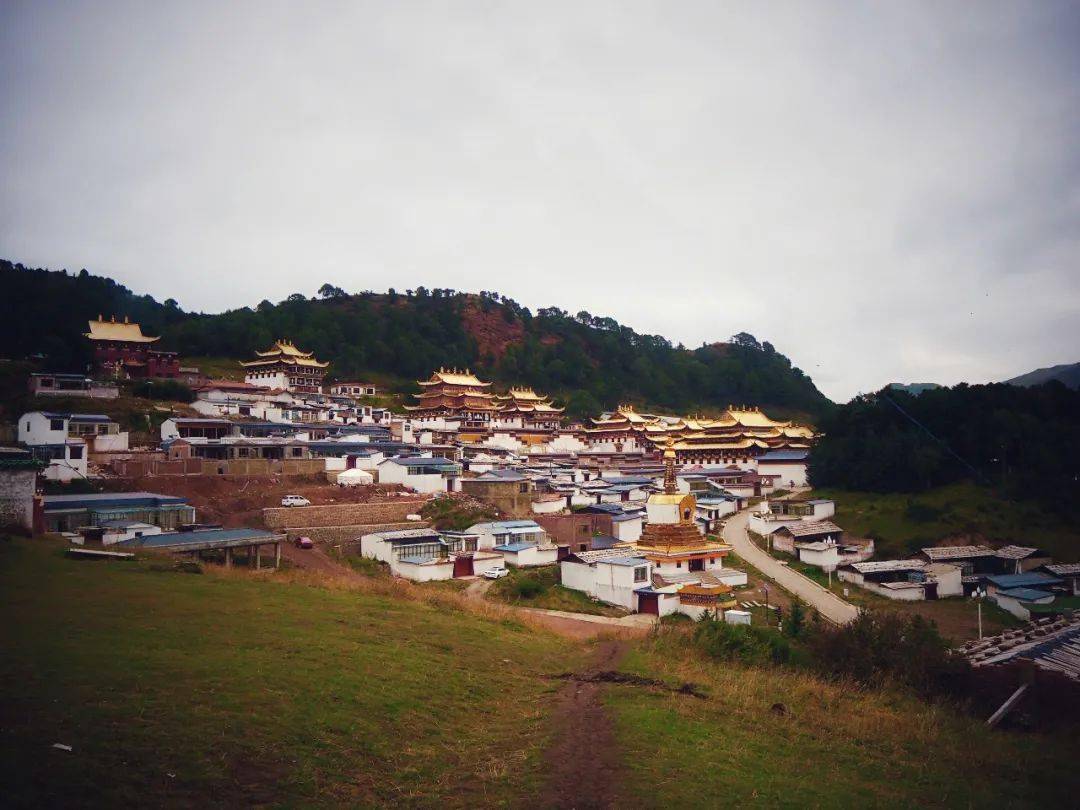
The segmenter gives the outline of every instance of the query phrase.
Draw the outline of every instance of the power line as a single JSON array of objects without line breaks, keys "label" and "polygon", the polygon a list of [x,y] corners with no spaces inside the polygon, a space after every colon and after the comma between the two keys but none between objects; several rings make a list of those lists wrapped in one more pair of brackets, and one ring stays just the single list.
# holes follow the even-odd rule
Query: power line
[{"label": "power line", "polygon": [[883,392],[878,394],[896,408],[900,413],[928,435],[931,439],[945,450],[949,454],[970,470],[974,474],[976,478],[985,482],[987,480],[979,470],[953,450],[948,444],[939,438],[922,423],[906,411],[896,402]]}]

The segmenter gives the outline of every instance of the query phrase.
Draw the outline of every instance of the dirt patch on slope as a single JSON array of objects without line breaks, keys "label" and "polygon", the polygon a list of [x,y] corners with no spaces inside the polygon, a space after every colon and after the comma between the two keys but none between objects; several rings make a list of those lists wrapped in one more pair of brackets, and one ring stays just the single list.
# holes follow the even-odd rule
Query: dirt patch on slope
[{"label": "dirt patch on slope", "polygon": [[[147,491],[186,498],[196,510],[196,521],[203,523],[219,523],[226,527],[263,527],[262,509],[270,507],[280,507],[282,497],[288,494],[304,495],[314,505],[406,501],[404,497],[388,493],[401,487],[374,486],[343,488],[330,484],[323,478],[297,476],[258,478],[223,476],[162,476],[137,479],[110,478],[104,482],[108,491]],[[412,496],[417,511],[427,499],[422,496]]]},{"label": "dirt patch on slope", "polygon": [[494,362],[501,359],[510,345],[522,343],[524,337],[524,327],[520,321],[508,322],[503,314],[503,307],[493,306],[485,313],[478,299],[470,298],[462,308],[462,317],[466,331],[476,340],[480,357],[490,357]]}]

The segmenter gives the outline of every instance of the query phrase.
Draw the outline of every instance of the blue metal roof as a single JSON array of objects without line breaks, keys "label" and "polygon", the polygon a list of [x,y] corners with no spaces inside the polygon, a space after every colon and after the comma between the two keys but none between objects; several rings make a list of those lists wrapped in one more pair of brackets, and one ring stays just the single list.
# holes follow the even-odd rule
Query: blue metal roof
[{"label": "blue metal roof", "polygon": [[155,507],[181,505],[189,503],[185,498],[147,492],[128,492],[126,493],[99,493],[64,495],[44,495],[44,508],[46,512],[63,509],[92,509]]},{"label": "blue metal roof", "polygon": [[624,513],[612,516],[612,522],[624,522],[632,520],[641,518],[641,514]]},{"label": "blue metal roof", "polygon": [[601,503],[599,504],[592,504],[582,509],[581,511],[587,513],[609,513],[613,514],[622,513],[622,507],[617,504],[611,504]]},{"label": "blue metal roof", "polygon": [[1020,574],[1002,575],[991,575],[987,577],[988,581],[1000,589],[1005,590],[1030,587],[1031,586],[1048,586],[1062,583],[1061,579],[1050,575],[1036,572],[1029,572]]},{"label": "blue metal roof", "polygon": [[537,548],[537,543],[517,542],[518,543],[513,543],[496,546],[495,545],[494,550],[504,552],[517,553],[530,548]]},{"label": "blue metal roof", "polygon": [[599,563],[617,565],[621,566],[634,567],[647,564],[647,560],[643,557],[616,557],[605,559],[595,561]]},{"label": "blue metal roof", "polygon": [[111,421],[109,416],[102,414],[78,414],[58,412],[43,412],[41,414],[50,419],[68,419],[69,421],[84,422],[106,422]]},{"label": "blue metal roof", "polygon": [[489,523],[494,531],[502,529],[525,528],[542,528],[534,520],[511,520],[507,521],[496,521]]},{"label": "blue metal roof", "polygon": [[435,467],[454,466],[458,466],[454,461],[441,457],[393,457],[388,459],[384,463],[390,462],[407,467],[422,467],[431,466]]},{"label": "blue metal roof", "polygon": [[[437,557],[433,555],[429,555],[425,556],[412,556],[399,558],[398,562],[418,565],[427,563],[442,559],[441,557]],[[449,562],[448,557],[445,561]]]},{"label": "blue metal roof", "polygon": [[808,456],[808,451],[804,450],[774,450],[765,453],[758,457],[759,462],[763,460],[770,461],[798,461],[805,460]]},{"label": "blue metal roof", "polygon": [[275,535],[270,531],[248,528],[235,528],[231,529],[214,529],[185,532],[171,532],[140,537],[122,541],[115,545],[136,546],[147,548],[180,547],[187,545],[216,544],[237,544],[243,541],[275,541]]}]

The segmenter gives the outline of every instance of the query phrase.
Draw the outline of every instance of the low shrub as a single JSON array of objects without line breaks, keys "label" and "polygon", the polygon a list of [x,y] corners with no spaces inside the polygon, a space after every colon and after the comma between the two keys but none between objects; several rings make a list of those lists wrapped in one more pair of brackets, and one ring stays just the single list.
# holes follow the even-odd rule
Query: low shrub
[{"label": "low shrub", "polygon": [[141,398],[189,403],[195,401],[195,395],[189,386],[182,382],[170,379],[154,380],[141,380],[132,387],[132,395]]},{"label": "low shrub", "polygon": [[720,660],[740,660],[757,665],[786,663],[791,657],[791,647],[787,640],[774,631],[750,625],[731,625],[704,614],[695,627],[693,635],[693,643],[708,656]]},{"label": "low shrub", "polygon": [[951,653],[935,624],[918,615],[887,612],[863,611],[852,623],[839,627],[828,627],[820,622],[806,637],[814,667],[826,676],[852,680],[867,686],[879,686],[887,682],[900,683],[911,688],[923,697],[957,694],[961,693],[968,673],[967,663]]},{"label": "low shrub", "polygon": [[514,580],[511,587],[513,595],[521,599],[533,599],[541,595],[546,589],[544,584],[536,578],[528,577],[519,577]]}]

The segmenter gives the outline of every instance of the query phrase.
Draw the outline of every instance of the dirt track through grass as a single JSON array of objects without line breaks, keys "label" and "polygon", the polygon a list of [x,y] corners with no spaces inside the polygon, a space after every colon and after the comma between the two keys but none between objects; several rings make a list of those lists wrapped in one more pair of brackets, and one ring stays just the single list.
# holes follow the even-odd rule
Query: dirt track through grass
[{"label": "dirt track through grass", "polygon": [[600,644],[589,666],[575,678],[569,678],[552,699],[552,720],[555,735],[544,755],[546,777],[545,806],[558,809],[613,808],[620,806],[619,785],[623,783],[621,762],[613,722],[600,698],[603,683],[596,677],[601,672],[614,670],[625,651],[625,642],[607,641]]}]

